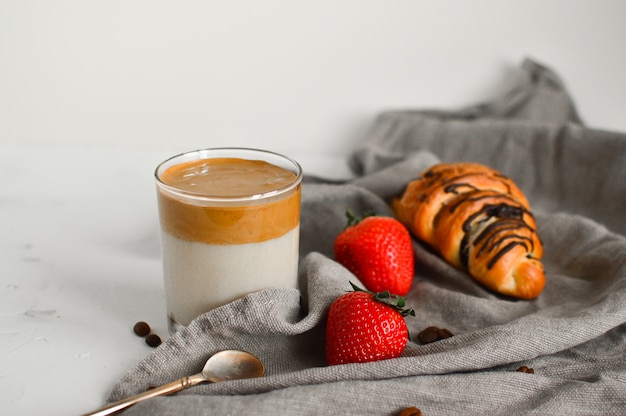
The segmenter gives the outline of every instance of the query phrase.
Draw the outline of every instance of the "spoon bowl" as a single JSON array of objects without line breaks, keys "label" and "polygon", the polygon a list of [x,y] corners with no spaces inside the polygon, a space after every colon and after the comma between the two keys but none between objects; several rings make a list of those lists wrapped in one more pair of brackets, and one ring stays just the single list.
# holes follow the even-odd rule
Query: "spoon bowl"
[{"label": "spoon bowl", "polygon": [[223,350],[212,355],[207,361],[203,369],[200,373],[180,379],[108,405],[90,413],[85,414],[82,416],[104,416],[119,412],[141,401],[154,397],[162,395],[167,395],[185,389],[203,382],[220,382],[232,380],[262,377],[265,373],[265,368],[262,362],[255,356],[247,352],[238,350]]},{"label": "spoon bowl", "polygon": [[207,381],[214,382],[219,382],[231,380],[261,377],[265,374],[265,369],[263,364],[259,359],[247,352],[236,350],[223,350],[210,357],[207,361],[202,371]]}]

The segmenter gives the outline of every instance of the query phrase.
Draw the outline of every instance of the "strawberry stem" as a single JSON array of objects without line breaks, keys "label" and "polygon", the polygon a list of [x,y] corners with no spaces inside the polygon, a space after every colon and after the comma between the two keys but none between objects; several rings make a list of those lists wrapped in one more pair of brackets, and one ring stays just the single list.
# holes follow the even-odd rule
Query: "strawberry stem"
[{"label": "strawberry stem", "polygon": [[346,209],[347,224],[346,228],[347,227],[353,226],[359,222],[359,220],[351,209]]},{"label": "strawberry stem", "polygon": [[359,287],[350,281],[349,283],[352,287],[354,291],[359,291],[371,294],[373,299],[376,301],[390,306],[400,313],[404,317],[409,316],[415,316],[415,311],[411,308],[405,308],[406,304],[406,300],[404,297],[392,294],[388,291],[380,292],[375,293],[368,290],[363,289]]},{"label": "strawberry stem", "polygon": [[373,211],[368,211],[361,216],[362,217],[357,217],[354,213],[349,207],[346,211],[347,223],[346,228],[355,225],[364,219],[371,216],[376,216],[377,214]]}]

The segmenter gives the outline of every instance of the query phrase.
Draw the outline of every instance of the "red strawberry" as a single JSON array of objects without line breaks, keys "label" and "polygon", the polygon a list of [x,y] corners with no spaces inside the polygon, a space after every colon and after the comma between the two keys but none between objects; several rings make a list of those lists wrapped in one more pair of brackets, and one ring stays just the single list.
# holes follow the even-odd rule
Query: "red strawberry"
[{"label": "red strawberry", "polygon": [[403,352],[408,340],[408,330],[403,316],[414,315],[413,309],[402,309],[405,304],[404,298],[389,294],[389,292],[377,293],[362,290],[351,283],[354,291],[339,296],[332,304],[329,310],[326,331],[326,360],[329,365],[375,361],[397,357]]},{"label": "red strawberry", "polygon": [[354,274],[368,290],[375,292],[387,291],[402,296],[408,293],[413,280],[414,270],[414,257],[411,237],[405,226],[393,217],[367,216],[362,219],[356,219],[352,213],[347,211],[348,225],[336,238],[334,244],[335,259]]}]

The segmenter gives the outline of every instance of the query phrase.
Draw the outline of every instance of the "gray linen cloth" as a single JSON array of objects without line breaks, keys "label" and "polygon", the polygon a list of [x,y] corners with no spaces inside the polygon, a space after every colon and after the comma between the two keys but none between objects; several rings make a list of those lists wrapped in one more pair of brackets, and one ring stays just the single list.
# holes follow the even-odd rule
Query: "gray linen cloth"
[{"label": "gray linen cloth", "polygon": [[[345,415],[394,415],[407,406],[417,406],[426,416],[460,414],[467,415],[624,415],[626,409],[626,135],[587,128],[580,120],[562,82],[553,71],[529,59],[522,63],[510,92],[495,101],[456,111],[398,111],[381,114],[370,133],[349,158],[356,178],[341,183],[306,177],[302,199],[300,289],[274,289],[258,292],[201,316],[146,357],[115,385],[108,400],[113,401],[200,371],[207,357],[221,349],[245,349],[260,357],[268,369],[264,378],[201,385],[169,397],[151,399],[127,409],[127,415],[219,415],[223,414],[290,415],[340,414]],[[333,259],[332,242],[345,224],[345,208],[391,215],[389,200],[420,172],[437,161],[476,161],[497,168],[515,180],[530,200],[544,245],[547,284],[541,296],[531,301],[509,300],[486,290],[462,272],[451,267],[414,239],[417,272],[408,300],[417,316],[407,318],[411,339],[401,358],[362,364],[326,366],[324,359],[325,314],[333,299],[350,289],[348,281],[359,281]],[[430,325],[451,329],[455,336],[424,346],[417,341],[416,333]],[[514,371],[522,365],[534,368],[534,374]]]}]

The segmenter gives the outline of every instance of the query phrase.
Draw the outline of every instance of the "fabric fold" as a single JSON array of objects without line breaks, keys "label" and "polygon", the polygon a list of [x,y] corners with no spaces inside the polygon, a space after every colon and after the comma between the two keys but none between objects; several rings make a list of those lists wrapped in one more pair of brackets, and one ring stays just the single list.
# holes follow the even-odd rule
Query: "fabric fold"
[{"label": "fabric fold", "polygon": [[[237,413],[306,415],[313,414],[396,415],[403,407],[418,406],[426,415],[469,414],[597,414],[626,414],[626,217],[626,135],[589,129],[582,123],[562,82],[551,69],[526,59],[508,95],[458,112],[406,111],[382,113],[369,134],[349,158],[356,178],[341,183],[312,178],[304,183],[302,195],[300,289],[271,289],[253,294],[200,316],[186,329],[171,337],[116,383],[109,398],[110,402],[199,371],[208,356],[221,349],[243,349],[260,356],[268,369],[264,378],[201,385],[171,397],[152,399],[127,409],[126,414],[230,414]],[[406,318],[411,338],[401,358],[370,363],[326,366],[324,358],[325,315],[332,300],[350,289],[349,282],[359,280],[333,259],[333,240],[345,225],[345,209],[391,215],[390,203],[418,173],[438,162],[473,161],[490,165],[515,180],[531,202],[543,243],[547,285],[536,300],[523,301],[502,297],[482,287],[462,271],[454,269],[418,240],[412,240],[416,261],[415,279],[406,302],[416,310],[416,316]],[[421,346],[417,333],[429,325],[452,330],[454,337]],[[515,371],[523,365],[534,368],[534,375]]]}]

